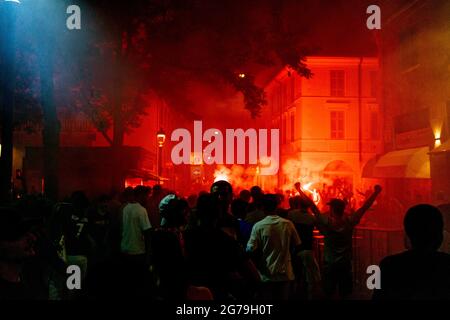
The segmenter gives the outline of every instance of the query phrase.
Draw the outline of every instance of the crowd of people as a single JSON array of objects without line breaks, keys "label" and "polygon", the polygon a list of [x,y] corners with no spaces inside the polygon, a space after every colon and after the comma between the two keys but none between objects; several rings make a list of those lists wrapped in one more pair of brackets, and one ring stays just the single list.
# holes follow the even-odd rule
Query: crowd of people
[{"label": "crowd of people", "polygon": [[[0,208],[0,299],[76,300],[81,299],[146,299],[155,301],[204,300],[234,301],[239,300],[284,300],[345,299],[352,298],[353,288],[352,259],[354,230],[382,190],[377,184],[356,210],[343,199],[331,198],[326,204],[327,210],[319,209],[313,200],[296,184],[297,193],[288,199],[289,208],[282,207],[283,195],[266,193],[257,186],[234,195],[232,186],[227,181],[217,181],[211,187],[210,192],[201,192],[185,198],[176,193],[165,190],[159,185],[128,187],[117,197],[102,196],[91,203],[82,191],[75,192],[65,201],[55,204],[39,199],[24,199],[19,205]],[[424,204],[412,207],[406,213],[404,221],[406,252],[384,258],[381,262],[381,289],[374,290],[373,299],[450,299],[450,255],[441,249],[450,247],[448,207],[440,208]],[[81,288],[69,290],[67,268],[70,264],[78,266]],[[314,234],[317,230],[324,238],[323,263],[319,266],[313,244]]]}]

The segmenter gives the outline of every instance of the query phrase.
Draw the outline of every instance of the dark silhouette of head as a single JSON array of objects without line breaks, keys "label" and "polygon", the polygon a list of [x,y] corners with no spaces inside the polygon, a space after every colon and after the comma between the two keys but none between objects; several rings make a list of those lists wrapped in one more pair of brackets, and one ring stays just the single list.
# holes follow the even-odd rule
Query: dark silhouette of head
[{"label": "dark silhouette of head", "polygon": [[132,187],[130,186],[126,188],[125,188],[122,194],[122,200],[125,204],[126,203],[134,201],[134,192]]},{"label": "dark silhouette of head", "polygon": [[264,194],[262,198],[262,207],[265,213],[269,215],[275,214],[279,203],[279,199],[277,195],[275,194]]},{"label": "dark silhouette of head", "polygon": [[135,201],[139,202],[141,205],[145,206],[147,199],[151,191],[152,190],[148,187],[144,186],[136,186],[133,191],[134,195]]},{"label": "dark silhouette of head", "polygon": [[262,189],[258,186],[252,186],[250,190],[251,197],[252,197],[255,202],[256,199],[260,199],[263,194],[263,193]]},{"label": "dark silhouette of head", "polygon": [[248,204],[246,201],[240,198],[232,201],[231,206],[231,211],[233,215],[237,218],[242,219],[244,219],[246,215]]},{"label": "dark silhouette of head", "polygon": [[249,190],[245,189],[243,190],[239,193],[239,198],[243,200],[248,203],[249,202],[251,198],[251,194]]},{"label": "dark silhouette of head", "polygon": [[177,228],[182,226],[186,224],[187,211],[189,207],[187,201],[183,199],[179,198],[175,198],[170,200],[166,209],[165,217],[167,222],[167,227],[172,227]]},{"label": "dark silhouette of head", "polygon": [[443,220],[442,215],[438,208],[427,204],[419,204],[408,209],[404,219],[404,228],[413,249],[432,250],[437,250],[441,245],[443,238]]},{"label": "dark silhouette of head", "polygon": [[330,211],[331,215],[338,217],[342,217],[343,216],[345,211],[346,203],[345,201],[341,199],[333,198],[327,203],[330,207]]},{"label": "dark silhouette of head", "polygon": [[211,194],[205,193],[199,196],[197,201],[196,212],[196,218],[198,219],[198,223],[201,227],[210,228],[216,228],[220,217],[218,207],[217,198]]},{"label": "dark silhouette of head", "polygon": [[290,197],[288,201],[289,201],[289,206],[291,210],[296,209],[298,209],[299,205],[299,197],[297,196],[295,197]]},{"label": "dark silhouette of head", "polygon": [[289,198],[290,209],[296,209],[307,210],[310,206],[310,204],[303,198],[299,196],[297,196]]},{"label": "dark silhouette of head", "polygon": [[157,184],[155,185],[154,185],[153,189],[153,193],[156,195],[160,195],[158,194],[162,193],[162,189],[161,185]]},{"label": "dark silhouette of head", "polygon": [[71,196],[70,200],[73,205],[80,208],[85,208],[89,206],[89,201],[84,191],[78,190],[79,191],[74,191]]},{"label": "dark silhouette of head", "polygon": [[231,184],[229,182],[222,180],[213,183],[211,187],[211,195],[216,198],[217,201],[221,209],[221,214],[226,214],[231,203],[233,196],[233,192]]}]

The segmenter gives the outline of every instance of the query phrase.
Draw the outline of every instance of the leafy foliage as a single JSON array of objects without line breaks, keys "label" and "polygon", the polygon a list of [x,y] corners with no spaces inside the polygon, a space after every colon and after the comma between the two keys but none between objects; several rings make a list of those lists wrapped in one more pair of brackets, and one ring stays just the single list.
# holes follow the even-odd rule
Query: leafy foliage
[{"label": "leafy foliage", "polygon": [[[76,96],[76,107],[87,115],[102,134],[111,128],[125,132],[138,127],[148,105],[147,95],[153,90],[181,112],[193,103],[185,90],[186,84],[193,80],[204,82],[228,83],[243,95],[244,105],[253,118],[258,117],[266,101],[264,91],[256,82],[252,65],[288,67],[301,76],[309,78],[311,74],[304,61],[307,51],[302,44],[302,30],[291,28],[281,22],[279,6],[270,0],[245,2],[237,1],[220,2],[204,0],[173,0],[135,1],[128,3],[99,0],[92,5],[95,15],[88,18],[90,32],[96,36],[86,41],[80,60],[74,62],[79,78],[73,92]],[[115,116],[118,112],[121,116],[119,121]],[[243,72],[245,77],[238,77]]]}]

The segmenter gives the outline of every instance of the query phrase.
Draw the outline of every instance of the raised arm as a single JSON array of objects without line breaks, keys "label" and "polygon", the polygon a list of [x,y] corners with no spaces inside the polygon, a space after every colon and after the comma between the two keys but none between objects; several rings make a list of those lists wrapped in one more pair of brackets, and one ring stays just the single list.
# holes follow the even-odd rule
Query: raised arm
[{"label": "raised arm", "polygon": [[359,222],[363,216],[372,205],[376,199],[379,194],[381,193],[382,189],[380,185],[375,185],[374,190],[374,192],[369,196],[361,207],[353,214],[352,219],[355,224],[359,223]]}]

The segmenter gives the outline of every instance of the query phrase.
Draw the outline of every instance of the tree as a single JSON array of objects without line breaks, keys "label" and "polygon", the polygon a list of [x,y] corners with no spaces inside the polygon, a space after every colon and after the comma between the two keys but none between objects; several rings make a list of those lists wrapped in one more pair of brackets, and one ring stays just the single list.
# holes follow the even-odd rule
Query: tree
[{"label": "tree", "polygon": [[[311,73],[304,62],[304,55],[308,52],[302,44],[302,34],[300,30],[291,30],[282,23],[280,6],[276,2],[265,1],[270,13],[266,16],[271,20],[258,20],[250,29],[247,25],[246,14],[255,9],[254,4],[246,5],[236,1],[231,1],[226,4],[207,1],[135,1],[131,3],[97,1],[95,5],[95,22],[91,22],[92,27],[100,37],[91,40],[86,46],[86,54],[83,61],[75,62],[81,69],[79,81],[75,91],[78,95],[79,107],[93,122],[95,126],[112,145],[122,145],[123,135],[129,127],[138,126],[140,117],[146,113],[143,107],[145,93],[152,89],[169,101],[183,105],[189,104],[182,89],[184,84],[191,79],[197,79],[209,82],[213,78],[220,85],[226,84],[230,85],[243,94],[245,108],[256,118],[265,102],[264,90],[256,85],[252,74],[245,72],[249,63],[258,63],[265,66],[272,65],[288,66],[295,72],[304,77],[310,77]],[[114,130],[113,137],[108,137],[106,131],[112,127]],[[191,50],[193,43],[201,46],[201,50]],[[112,84],[104,80],[111,79]],[[239,77],[242,72],[245,76]]]},{"label": "tree", "polygon": [[[253,118],[257,118],[266,102],[264,90],[255,84],[255,78],[251,71],[246,72],[250,64],[287,66],[302,76],[310,78],[311,74],[303,61],[307,52],[302,44],[302,30],[292,30],[282,23],[280,8],[276,1],[266,0],[263,5],[252,2],[245,4],[239,1],[215,2],[204,0],[162,0],[148,1],[140,0],[129,3],[100,0],[91,5],[93,11],[84,15],[90,34],[96,35],[84,41],[84,46],[79,47],[79,59],[73,60],[74,74],[78,74],[78,80],[73,90],[77,102],[74,107],[86,114],[96,128],[115,149],[117,160],[126,132],[138,126],[147,106],[146,95],[152,90],[167,101],[169,105],[180,105],[187,108],[191,103],[184,89],[191,79],[206,82],[216,81],[219,86],[230,85],[238,92],[243,93],[244,105]],[[265,5],[267,10],[262,19],[255,17],[249,23],[248,16],[253,10],[260,10]],[[123,185],[118,176],[114,181],[116,188]],[[112,130],[112,136],[107,135]]]}]

